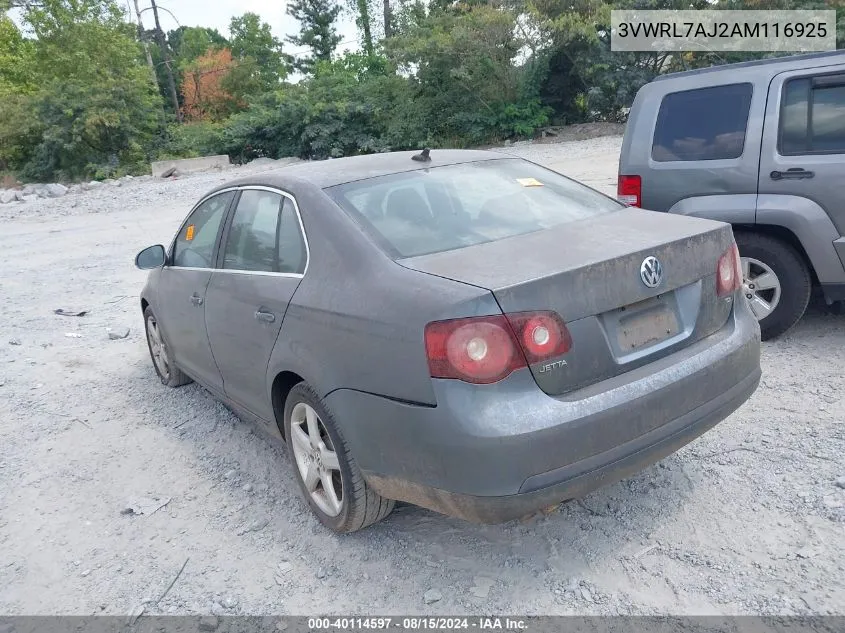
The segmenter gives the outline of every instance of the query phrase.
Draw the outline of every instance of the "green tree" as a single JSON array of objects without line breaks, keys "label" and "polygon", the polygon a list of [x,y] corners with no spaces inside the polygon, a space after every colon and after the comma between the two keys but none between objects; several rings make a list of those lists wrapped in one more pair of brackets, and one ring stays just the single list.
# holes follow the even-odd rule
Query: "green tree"
[{"label": "green tree", "polygon": [[[13,166],[26,178],[36,180],[87,177],[137,169],[149,159],[162,125],[160,98],[150,81],[135,28],[124,21],[120,7],[113,0],[43,0],[25,6],[22,12],[23,23],[35,34],[33,72],[37,88],[26,104],[29,110],[19,127],[34,133],[26,136],[27,144],[20,147]],[[0,147],[7,143],[0,130]]]},{"label": "green tree", "polygon": [[167,34],[167,41],[171,49],[177,67],[188,63],[207,53],[209,49],[220,50],[229,46],[229,41],[215,29],[203,27],[189,27],[181,26]]},{"label": "green tree", "polygon": [[269,24],[262,22],[256,13],[246,13],[242,16],[232,18],[230,25],[230,49],[235,60],[240,62],[239,73],[245,77],[238,82],[242,83],[245,79],[254,79],[258,90],[265,91],[276,90],[288,74],[291,60],[283,51],[283,43],[273,35]]},{"label": "green tree", "polygon": [[420,4],[411,7],[399,18],[400,33],[387,41],[389,55],[410,79],[416,102],[421,105],[432,142],[450,145],[461,145],[484,142],[505,136],[531,134],[536,127],[546,123],[546,112],[532,95],[527,95],[523,89],[523,72],[514,62],[525,43],[517,34],[517,15],[510,10],[484,4],[473,6],[430,2],[427,8]]},{"label": "green tree", "polygon": [[297,46],[308,47],[310,51],[309,55],[298,57],[293,64],[300,71],[306,73],[312,72],[316,61],[330,61],[333,54],[341,40],[335,25],[341,10],[340,6],[333,0],[294,0],[287,6],[287,13],[300,23],[300,32],[296,35],[287,37],[289,42]]},{"label": "green tree", "polygon": [[0,96],[16,93],[32,93],[37,87],[36,77],[35,48],[33,41],[24,38],[15,24],[8,16],[0,14]]}]

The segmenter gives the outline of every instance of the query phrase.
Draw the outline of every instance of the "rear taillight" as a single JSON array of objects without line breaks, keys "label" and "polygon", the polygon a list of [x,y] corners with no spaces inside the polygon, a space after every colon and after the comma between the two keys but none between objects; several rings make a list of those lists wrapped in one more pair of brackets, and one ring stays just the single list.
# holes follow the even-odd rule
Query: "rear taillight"
[{"label": "rear taillight", "polygon": [[717,295],[721,297],[729,295],[733,293],[740,288],[742,281],[742,273],[740,255],[735,243],[718,259],[717,270]]},{"label": "rear taillight", "polygon": [[437,378],[452,378],[478,384],[489,384],[503,379],[515,370],[565,353],[571,348],[572,340],[563,320],[554,312],[533,312],[438,321],[430,323],[425,327],[425,343],[431,376]]},{"label": "rear taillight", "polygon": [[642,188],[641,177],[637,175],[618,175],[617,200],[625,205],[636,207],[641,207],[641,198]]}]

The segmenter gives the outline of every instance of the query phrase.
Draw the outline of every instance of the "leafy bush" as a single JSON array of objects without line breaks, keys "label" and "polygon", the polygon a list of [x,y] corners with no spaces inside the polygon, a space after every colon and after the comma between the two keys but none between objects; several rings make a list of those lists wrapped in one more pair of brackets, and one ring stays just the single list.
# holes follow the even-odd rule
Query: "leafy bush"
[{"label": "leafy bush", "polygon": [[173,124],[168,127],[166,141],[157,154],[159,159],[188,158],[225,153],[225,146],[223,140],[223,124],[208,122],[196,122],[182,125]]}]

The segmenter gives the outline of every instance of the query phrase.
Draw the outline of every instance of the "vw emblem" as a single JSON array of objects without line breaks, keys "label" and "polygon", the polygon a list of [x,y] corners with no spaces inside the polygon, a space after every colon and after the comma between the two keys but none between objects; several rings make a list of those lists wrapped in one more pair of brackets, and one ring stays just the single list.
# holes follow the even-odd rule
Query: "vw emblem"
[{"label": "vw emblem", "polygon": [[657,287],[662,282],[662,266],[659,260],[653,256],[649,256],[643,260],[640,269],[640,276],[642,281],[646,287],[653,288]]}]

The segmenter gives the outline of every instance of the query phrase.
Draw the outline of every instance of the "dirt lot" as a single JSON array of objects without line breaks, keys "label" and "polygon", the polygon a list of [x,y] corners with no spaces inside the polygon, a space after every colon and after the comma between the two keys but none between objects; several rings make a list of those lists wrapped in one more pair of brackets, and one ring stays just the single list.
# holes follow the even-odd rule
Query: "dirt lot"
[{"label": "dirt lot", "polygon": [[[406,505],[376,527],[344,538],[327,533],[307,511],[295,485],[286,451],[256,434],[195,385],[172,391],[157,382],[145,346],[137,295],[146,276],[133,268],[133,256],[143,246],[168,240],[194,200],[212,186],[250,168],[173,180],[134,182],[50,200],[1,206],[0,368],[0,612],[15,614],[126,614],[144,607],[147,613],[285,614],[348,613],[703,614],[845,614],[845,320],[817,304],[791,334],[763,347],[764,382],[751,401],[713,431],[647,471],[545,515],[501,526],[474,526]],[[565,143],[512,146],[506,150],[549,163],[612,194],[619,137]],[[91,311],[79,318],[54,315],[57,308]],[[131,328],[127,339],[110,340],[107,332]]]}]

